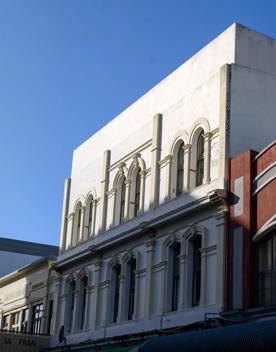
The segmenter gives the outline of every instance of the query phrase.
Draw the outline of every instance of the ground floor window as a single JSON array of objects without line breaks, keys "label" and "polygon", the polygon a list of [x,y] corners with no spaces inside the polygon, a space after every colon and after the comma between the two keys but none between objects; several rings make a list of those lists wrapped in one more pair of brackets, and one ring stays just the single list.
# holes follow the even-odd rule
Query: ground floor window
[{"label": "ground floor window", "polygon": [[266,305],[276,303],[276,231],[267,236],[258,244],[258,276],[257,280],[258,292],[257,291],[258,303],[260,305]]},{"label": "ground floor window", "polygon": [[9,315],[4,315],[2,321],[2,329],[4,330],[8,330],[9,324]]},{"label": "ground floor window", "polygon": [[21,331],[22,333],[26,333],[28,332],[28,328],[29,314],[29,308],[27,308],[23,310],[22,314],[21,327]]},{"label": "ground floor window", "polygon": [[19,332],[20,328],[20,322],[19,320],[20,314],[19,310],[18,312],[12,313],[11,316],[11,331],[18,332]]},{"label": "ground floor window", "polygon": [[43,304],[39,304],[34,306],[33,307],[33,311],[32,328],[32,333],[39,334],[42,332],[42,320],[44,311],[43,308]]}]

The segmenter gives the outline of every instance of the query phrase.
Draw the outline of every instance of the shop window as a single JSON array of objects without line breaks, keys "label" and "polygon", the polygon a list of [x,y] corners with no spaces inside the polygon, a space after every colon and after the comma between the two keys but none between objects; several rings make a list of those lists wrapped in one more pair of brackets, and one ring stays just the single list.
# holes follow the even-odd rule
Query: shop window
[{"label": "shop window", "polygon": [[257,284],[258,288],[257,296],[259,305],[267,305],[276,303],[276,232],[274,232],[267,236],[261,241],[258,244],[258,280]]},{"label": "shop window", "polygon": [[42,320],[44,311],[43,309],[43,305],[42,303],[40,304],[34,305],[33,308],[32,326],[32,333],[37,334],[38,334],[42,333],[41,328],[42,330]]}]

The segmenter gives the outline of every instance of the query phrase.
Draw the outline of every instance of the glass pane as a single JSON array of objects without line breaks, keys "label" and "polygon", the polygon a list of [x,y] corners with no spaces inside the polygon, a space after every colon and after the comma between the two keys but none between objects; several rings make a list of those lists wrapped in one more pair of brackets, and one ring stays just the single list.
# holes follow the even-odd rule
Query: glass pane
[{"label": "glass pane", "polygon": [[181,144],[178,151],[177,166],[177,195],[181,194],[183,191],[184,181],[183,183],[184,171],[184,143],[181,143]]},{"label": "glass pane", "polygon": [[199,136],[198,138],[197,147],[197,153],[196,172],[196,186],[198,186],[202,184],[203,183],[204,169],[204,138],[203,136],[204,132],[202,131]]}]

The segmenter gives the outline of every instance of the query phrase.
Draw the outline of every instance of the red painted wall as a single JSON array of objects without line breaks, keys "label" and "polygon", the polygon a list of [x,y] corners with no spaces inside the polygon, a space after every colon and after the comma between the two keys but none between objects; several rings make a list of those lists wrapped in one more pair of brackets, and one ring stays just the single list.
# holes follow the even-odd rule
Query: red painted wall
[{"label": "red painted wall", "polygon": [[256,164],[256,175],[258,175],[270,165],[274,162],[276,161],[276,142],[274,142],[264,153],[260,153],[260,154],[259,158],[257,155]]},{"label": "red painted wall", "polygon": [[275,179],[269,183],[257,193],[255,197],[254,196],[256,203],[256,232],[274,215],[276,214],[276,179]]},{"label": "red painted wall", "polygon": [[[229,228],[227,242],[227,263],[226,268],[227,272],[227,276],[226,280],[227,284],[226,310],[232,310],[233,272],[233,230],[238,227],[243,227],[243,309],[245,309],[256,306],[256,299],[255,295],[256,289],[256,253],[257,245],[251,240],[254,235],[272,216],[276,214],[276,179],[274,179],[267,184],[253,196],[253,180],[264,170],[276,161],[276,142],[266,150],[258,155],[257,152],[251,151],[246,152],[229,160],[229,195],[228,199],[229,209]],[[243,214],[236,217],[234,215],[234,184],[235,180],[243,175]]]}]

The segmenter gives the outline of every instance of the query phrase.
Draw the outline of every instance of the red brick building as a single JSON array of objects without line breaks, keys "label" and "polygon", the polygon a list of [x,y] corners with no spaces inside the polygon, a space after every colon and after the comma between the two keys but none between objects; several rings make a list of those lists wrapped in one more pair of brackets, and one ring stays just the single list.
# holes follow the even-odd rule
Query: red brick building
[{"label": "red brick building", "polygon": [[229,227],[227,245],[227,260],[226,264],[227,282],[227,293],[226,310],[230,311],[237,310],[247,310],[253,307],[268,307],[276,302],[276,140],[259,153],[251,150],[230,159],[229,164]]}]

